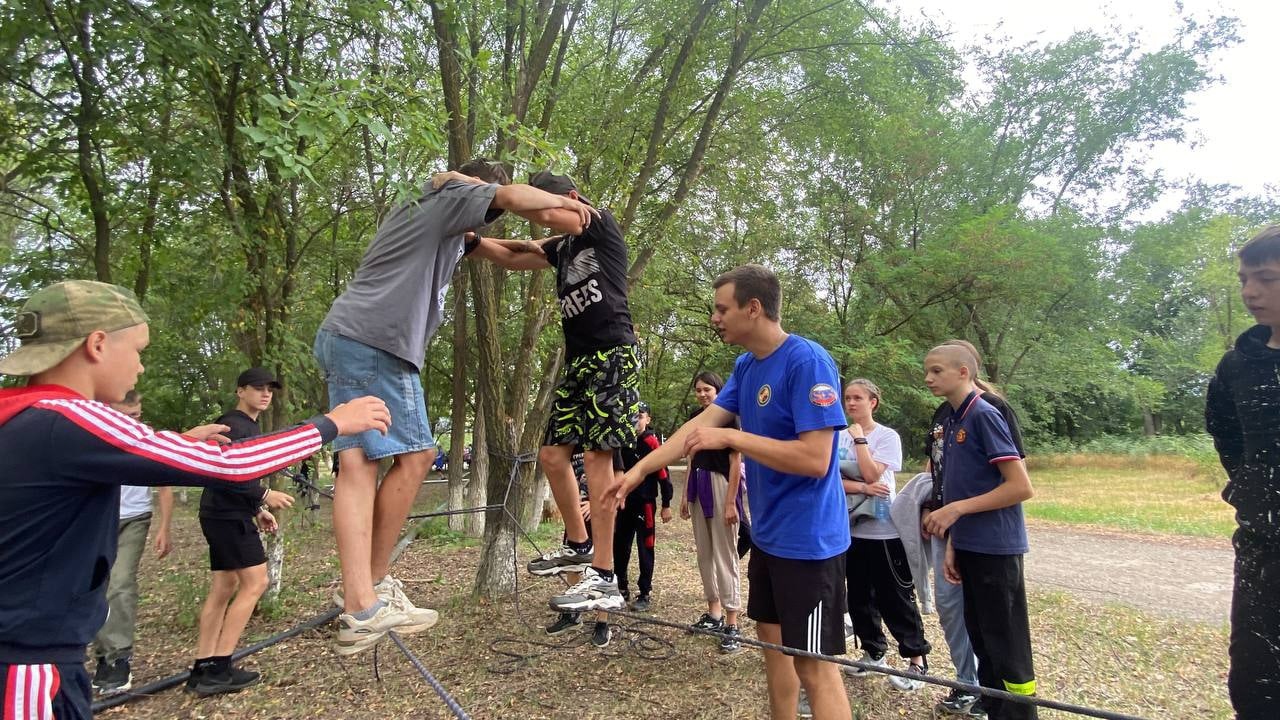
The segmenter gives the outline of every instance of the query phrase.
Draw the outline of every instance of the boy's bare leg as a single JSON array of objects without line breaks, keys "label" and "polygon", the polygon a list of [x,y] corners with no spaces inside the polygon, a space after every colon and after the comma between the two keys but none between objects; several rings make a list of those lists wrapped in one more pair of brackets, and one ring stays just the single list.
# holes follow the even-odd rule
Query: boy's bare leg
[{"label": "boy's bare leg", "polygon": [[363,449],[356,447],[338,453],[340,470],[335,482],[333,523],[342,575],[344,604],[345,611],[349,613],[359,612],[373,606],[377,600],[374,590],[370,563],[372,543],[372,529],[378,468],[378,462],[367,458]]},{"label": "boy's bare leg", "polygon": [[815,720],[849,720],[851,713],[848,699],[838,667],[831,663],[810,658],[793,658],[795,672],[807,693]]},{"label": "boy's bare leg", "polygon": [[214,655],[221,634],[228,605],[237,590],[237,573],[233,571],[212,571],[209,590],[199,618],[199,631],[196,658],[207,658]]},{"label": "boy's bare leg", "polygon": [[239,584],[235,597],[227,607],[223,618],[217,643],[213,655],[222,656],[230,656],[236,649],[240,638],[261,596],[268,587],[267,565],[263,563],[255,566],[234,571]]},{"label": "boy's bare leg", "polygon": [[[555,502],[564,522],[566,538],[573,542],[585,542],[588,538],[585,522],[579,508],[579,494],[571,463],[573,447],[569,445],[547,445],[540,449],[539,458]],[[594,505],[592,511],[593,516],[595,512]]]},{"label": "boy's bare leg", "polygon": [[[592,565],[597,568],[613,571],[613,540],[616,511],[606,507],[605,497],[614,480],[613,451],[589,450],[584,453],[584,468],[586,476],[591,512],[593,537],[600,538],[600,542],[595,543],[595,552]],[[582,534],[585,536],[585,525]]]},{"label": "boy's bare leg", "polygon": [[[767,649],[763,650],[770,707],[770,717],[774,720],[790,720],[796,716],[799,697],[800,683],[795,670],[792,657],[777,651]],[[761,641],[776,644],[782,644],[780,624],[764,623],[756,623],[757,635]]]},{"label": "boy's bare leg", "polygon": [[398,541],[413,504],[436,454],[433,449],[394,456],[393,465],[377,489],[373,505],[370,568],[372,581],[376,583],[386,576],[389,570],[391,554]]}]

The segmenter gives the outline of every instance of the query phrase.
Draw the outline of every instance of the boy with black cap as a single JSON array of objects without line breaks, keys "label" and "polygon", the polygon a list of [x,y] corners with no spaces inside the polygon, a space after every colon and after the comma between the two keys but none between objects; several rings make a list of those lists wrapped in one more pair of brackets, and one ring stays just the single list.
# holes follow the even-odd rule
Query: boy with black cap
[{"label": "boy with black cap", "polygon": [[[197,653],[186,688],[202,696],[237,691],[258,682],[259,673],[232,667],[230,658],[258,601],[268,585],[266,558],[259,531],[275,532],[277,524],[270,510],[291,506],[293,498],[285,493],[264,488],[260,483],[246,483],[247,488],[208,487],[202,492],[199,517],[202,532],[208,544],[211,575],[210,587],[200,615]],[[268,369],[254,366],[241,373],[236,382],[237,405],[214,422],[229,427],[225,435],[232,440],[241,440],[262,435],[258,417],[269,408],[275,392],[283,386]]]},{"label": "boy with black cap", "polygon": [[[559,611],[613,610],[626,605],[613,573],[613,539],[616,510],[602,503],[604,493],[613,481],[614,451],[635,445],[639,398],[636,342],[627,300],[627,248],[620,228],[609,210],[600,209],[598,219],[583,229],[536,243],[481,237],[475,254],[515,271],[554,267],[566,347],[565,373],[555,392],[549,425],[539,457],[565,525],[566,541],[563,547],[528,563],[528,571],[539,576],[582,571],[582,579],[550,602]],[[570,460],[576,445],[585,450],[584,467],[589,488],[592,534],[603,542],[594,547],[578,509],[578,497]],[[530,177],[531,186],[587,204],[571,177],[541,171]],[[548,220],[566,211],[548,211]]]},{"label": "boy with black cap", "polygon": [[23,345],[0,361],[0,374],[29,377],[27,387],[0,390],[0,549],[0,675],[0,705],[5,719],[50,718],[77,720],[90,717],[90,680],[84,666],[85,648],[107,616],[105,589],[115,556],[120,485],[206,485],[249,482],[306,458],[337,435],[386,429],[389,416],[382,400],[364,397],[293,427],[255,439],[221,446],[205,440],[228,428],[209,424],[184,433],[156,431],[105,404],[122,400],[143,370],[139,355],[149,342],[148,319],[131,292],[115,285],[89,281],[65,281],[33,293],[18,314],[14,327]]},{"label": "boy with black cap", "polygon": [[[500,164],[477,158],[456,171],[436,175],[421,196],[392,210],[382,222],[343,294],[336,299],[318,331],[313,349],[327,382],[331,406],[357,395],[372,394],[385,400],[393,413],[390,435],[367,434],[335,442],[334,449],[342,467],[335,484],[335,533],[344,588],[333,600],[343,607],[334,651],[345,656],[372,647],[385,635],[384,625],[404,634],[426,630],[439,619],[435,610],[416,607],[405,594],[399,581],[389,574],[390,556],[419,489],[435,457],[435,442],[430,432],[420,375],[426,343],[442,322],[444,299],[457,264],[475,245],[464,242],[464,234],[492,222],[506,210],[561,231],[578,231],[591,222],[593,211],[582,203],[525,185],[510,185],[504,168]],[[392,457],[392,467],[378,483],[379,460]]]},{"label": "boy with black cap", "polygon": [[1206,423],[1229,479],[1222,496],[1235,510],[1239,527],[1232,538],[1236,554],[1231,615],[1229,694],[1238,720],[1269,720],[1280,717],[1280,589],[1280,369],[1280,225],[1269,225],[1238,251],[1241,297],[1257,324],[1244,332],[1221,360],[1207,390]]}]

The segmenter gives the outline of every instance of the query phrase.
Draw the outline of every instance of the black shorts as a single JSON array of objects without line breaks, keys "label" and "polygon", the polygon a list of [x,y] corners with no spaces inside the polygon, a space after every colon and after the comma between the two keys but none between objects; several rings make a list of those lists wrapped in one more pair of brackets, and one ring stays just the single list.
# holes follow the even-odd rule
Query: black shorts
[{"label": "black shorts", "polygon": [[787,647],[830,655],[843,655],[846,651],[843,617],[846,606],[845,575],[845,553],[823,560],[799,560],[776,557],[754,546],[748,566],[749,591],[746,615],[758,623],[779,624],[781,628],[782,644]]},{"label": "black shorts", "polygon": [[214,519],[200,517],[201,528],[209,546],[210,567],[211,571],[233,571],[264,564],[267,560],[257,527],[251,519]]},{"label": "black shorts", "polygon": [[544,445],[578,445],[585,450],[611,450],[633,447],[636,441],[635,424],[639,409],[639,385],[638,362],[635,348],[628,345],[593,351],[569,360],[562,379],[555,389]]}]

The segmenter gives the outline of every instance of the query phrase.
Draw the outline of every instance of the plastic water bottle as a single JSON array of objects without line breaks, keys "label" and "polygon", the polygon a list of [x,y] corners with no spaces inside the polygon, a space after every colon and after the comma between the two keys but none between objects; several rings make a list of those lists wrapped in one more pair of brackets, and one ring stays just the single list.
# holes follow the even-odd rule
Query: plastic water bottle
[{"label": "plastic water bottle", "polygon": [[879,497],[873,498],[873,508],[875,520],[886,521],[890,520],[890,505],[887,498]]}]

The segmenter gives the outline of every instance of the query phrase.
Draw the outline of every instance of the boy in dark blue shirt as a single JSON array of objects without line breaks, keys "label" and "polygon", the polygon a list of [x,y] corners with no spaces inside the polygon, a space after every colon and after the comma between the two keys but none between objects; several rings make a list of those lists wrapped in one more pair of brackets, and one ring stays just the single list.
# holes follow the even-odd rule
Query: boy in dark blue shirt
[{"label": "boy in dark blue shirt", "polygon": [[[973,382],[977,372],[971,352],[949,344],[934,348],[925,359],[926,384],[935,395],[946,397],[952,413],[945,419],[942,458],[945,506],[931,513],[924,525],[931,535],[948,537],[944,575],[949,582],[963,585],[965,624],[978,660],[979,682],[985,687],[1022,695],[1036,693],[1022,559],[1028,548],[1021,503],[1033,495],[1024,463],[1000,412],[980,397]],[[1037,718],[1036,706],[984,697],[970,712],[971,717],[987,716],[995,720]]]},{"label": "boy in dark blue shirt", "polygon": [[1239,527],[1232,540],[1236,550],[1235,577],[1231,617],[1229,692],[1238,720],[1269,720],[1280,717],[1280,605],[1275,598],[1280,597],[1280,225],[1271,225],[1245,244],[1238,253],[1242,300],[1258,324],[1246,331],[1223,357],[1207,390],[1206,423],[1229,479],[1222,497],[1235,508]]}]

